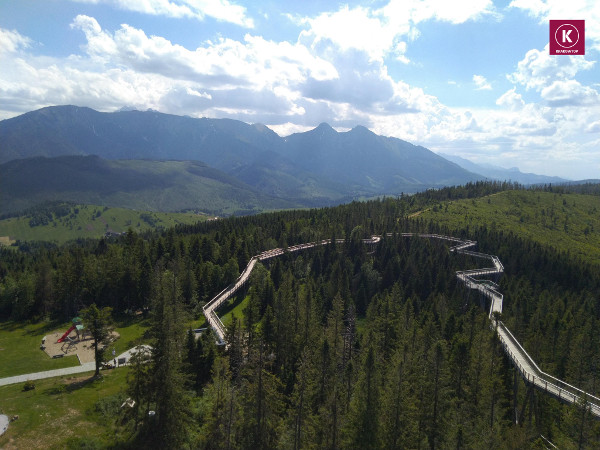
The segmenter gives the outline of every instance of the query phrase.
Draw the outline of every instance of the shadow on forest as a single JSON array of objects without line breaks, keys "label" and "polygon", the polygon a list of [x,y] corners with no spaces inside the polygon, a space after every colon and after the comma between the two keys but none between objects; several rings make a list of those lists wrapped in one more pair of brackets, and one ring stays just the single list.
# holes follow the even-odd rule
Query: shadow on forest
[{"label": "shadow on forest", "polygon": [[114,313],[113,315],[115,326],[123,328],[128,327],[137,323],[141,327],[150,327],[151,325],[150,321],[147,315],[139,314],[135,315],[122,313]]},{"label": "shadow on forest", "polygon": [[7,321],[3,322],[0,322],[0,331],[4,331],[13,332],[23,327],[23,324],[21,323],[16,322],[12,321]]},{"label": "shadow on forest", "polygon": [[54,320],[44,323],[43,327],[32,329],[25,329],[29,326],[36,325],[36,321],[18,321],[8,320],[0,322],[0,331],[14,332],[18,331],[22,331],[22,336],[33,335],[43,335],[50,331],[54,330],[63,326],[64,322]]},{"label": "shadow on forest", "polygon": [[32,330],[25,331],[24,335],[43,335],[49,332],[65,326],[63,322],[57,320],[53,320],[46,323],[40,328]]},{"label": "shadow on forest", "polygon": [[[243,291],[235,294],[233,298],[233,301],[229,300],[222,304],[219,308],[219,317],[222,317],[234,309],[246,298],[247,292]],[[239,319],[242,317],[237,317],[235,318]],[[204,316],[201,317],[204,319]]]}]

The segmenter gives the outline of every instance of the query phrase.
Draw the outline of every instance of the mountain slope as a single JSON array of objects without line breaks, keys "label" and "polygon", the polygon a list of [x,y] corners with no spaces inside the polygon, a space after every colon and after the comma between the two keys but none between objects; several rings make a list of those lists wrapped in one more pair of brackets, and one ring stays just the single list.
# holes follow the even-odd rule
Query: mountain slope
[{"label": "mountain slope", "polygon": [[304,205],[264,195],[246,184],[201,163],[193,161],[104,160],[96,156],[62,156],[54,158],[39,157],[13,161],[0,165],[0,191],[2,195],[2,214],[18,211],[45,201],[58,200],[157,211],[178,211],[188,209],[200,210],[212,214],[253,213],[268,209],[299,207]]},{"label": "mountain slope", "polygon": [[37,156],[96,155],[108,159],[150,159],[197,160],[230,174],[266,194],[287,198],[306,198],[312,205],[324,198],[327,202],[346,198],[346,186],[332,186],[329,180],[321,180],[309,173],[298,173],[296,165],[282,156],[285,141],[266,126],[258,124],[252,125],[229,119],[198,119],[164,114],[153,111],[123,111],[112,113],[101,113],[88,108],[72,106],[59,106],[45,108],[0,122],[0,162]]}]

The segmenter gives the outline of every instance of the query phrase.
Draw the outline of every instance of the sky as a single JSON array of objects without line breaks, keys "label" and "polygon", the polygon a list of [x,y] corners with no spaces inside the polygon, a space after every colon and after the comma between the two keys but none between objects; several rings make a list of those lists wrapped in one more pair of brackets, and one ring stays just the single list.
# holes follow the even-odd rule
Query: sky
[{"label": "sky", "polygon": [[[266,125],[282,136],[311,129],[325,121],[341,132],[360,124],[381,135],[396,137],[441,153],[460,156],[476,162],[571,179],[600,178],[600,3],[596,0],[365,0],[361,1],[209,0],[0,0],[0,121],[46,106],[71,104],[108,112],[127,107],[195,117],[228,118]],[[585,20],[585,55],[549,55],[549,20]]]}]

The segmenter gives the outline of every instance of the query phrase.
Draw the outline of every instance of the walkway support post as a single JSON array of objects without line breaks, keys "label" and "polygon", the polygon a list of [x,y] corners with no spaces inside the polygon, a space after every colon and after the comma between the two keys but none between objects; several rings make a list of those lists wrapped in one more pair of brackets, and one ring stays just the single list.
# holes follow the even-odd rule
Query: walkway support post
[{"label": "walkway support post", "polygon": [[514,418],[515,424],[519,425],[518,408],[518,385],[517,368],[513,363],[513,400]]}]

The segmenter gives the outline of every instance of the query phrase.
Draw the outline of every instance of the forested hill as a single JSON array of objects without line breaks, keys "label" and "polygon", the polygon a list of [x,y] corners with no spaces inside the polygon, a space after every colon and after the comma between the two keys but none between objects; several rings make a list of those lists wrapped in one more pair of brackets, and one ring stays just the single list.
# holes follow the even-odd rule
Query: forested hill
[{"label": "forested hill", "polygon": [[[49,201],[66,201],[141,210],[173,212],[192,209],[218,215],[251,214],[267,210],[308,206],[314,205],[309,198],[302,201],[287,200],[267,195],[227,174],[196,161],[107,160],[94,156],[63,156],[54,158],[39,157],[12,161],[1,165],[0,190],[2,194],[2,215],[13,214]],[[319,198],[311,200],[321,205]]]},{"label": "forested hill", "polygon": [[[133,366],[125,389],[140,407],[120,416],[116,429],[102,435],[105,447],[280,448],[540,448],[542,435],[560,448],[597,448],[600,444],[599,426],[575,406],[568,407],[549,397],[528,391],[520,381],[518,392],[513,391],[514,371],[500,348],[480,299],[457,284],[454,271],[476,267],[477,261],[467,255],[455,255],[441,242],[400,237],[401,231],[450,233],[448,227],[413,213],[463,198],[470,201],[505,190],[508,185],[480,183],[473,185],[316,210],[288,211],[186,225],[144,237],[132,232],[115,241],[99,241],[29,252],[0,250],[0,315],[15,318],[56,317],[69,318],[91,303],[114,308],[114,312],[149,307],[152,314],[151,344],[157,349],[150,366]],[[499,288],[505,294],[503,319],[544,371],[597,395],[597,363],[600,357],[600,271],[596,263],[586,262],[516,234],[503,224],[455,223],[455,233],[479,242],[479,250],[499,256],[506,269]],[[228,327],[230,347],[219,352],[209,332],[196,342],[191,333],[185,338],[185,313],[195,318],[194,327],[201,324],[200,307],[235,279],[251,257],[265,250],[327,238],[342,238],[346,241],[280,257],[254,271],[250,284],[235,303],[244,305]],[[362,238],[389,233],[375,249],[362,244]],[[515,426],[514,398],[527,419]],[[576,196],[563,192],[568,204]],[[157,412],[149,419],[147,409]]]}]

